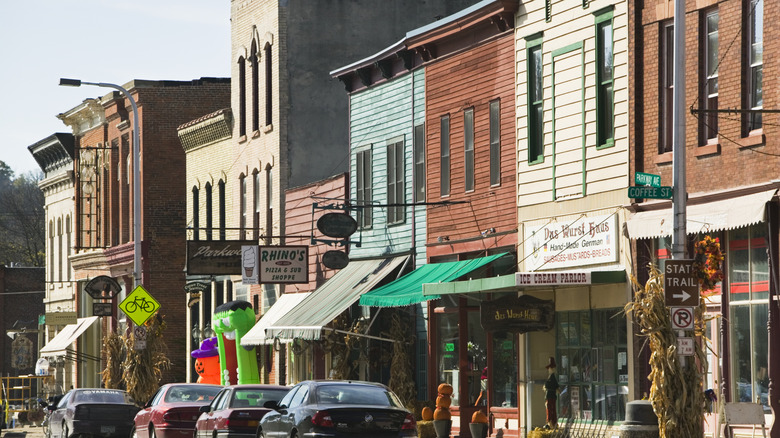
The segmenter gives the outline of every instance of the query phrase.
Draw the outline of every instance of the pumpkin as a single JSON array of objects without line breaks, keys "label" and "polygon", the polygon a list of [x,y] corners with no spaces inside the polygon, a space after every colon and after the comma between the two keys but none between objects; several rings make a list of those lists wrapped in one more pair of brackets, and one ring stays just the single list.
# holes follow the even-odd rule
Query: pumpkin
[{"label": "pumpkin", "polygon": [[471,422],[474,423],[488,423],[488,419],[484,412],[480,410],[474,412]]},{"label": "pumpkin", "polygon": [[436,401],[436,405],[437,407],[448,408],[451,406],[452,401],[450,397],[446,395],[441,395],[441,394],[437,397]]},{"label": "pumpkin", "polygon": [[449,408],[437,407],[433,415],[434,420],[450,420],[451,418],[451,414]]},{"label": "pumpkin", "polygon": [[421,416],[424,421],[431,421],[433,418],[433,411],[430,407],[426,406],[427,407],[423,407],[421,412]]},{"label": "pumpkin", "polygon": [[438,393],[444,395],[451,395],[453,392],[453,386],[447,383],[443,383],[438,386]]}]

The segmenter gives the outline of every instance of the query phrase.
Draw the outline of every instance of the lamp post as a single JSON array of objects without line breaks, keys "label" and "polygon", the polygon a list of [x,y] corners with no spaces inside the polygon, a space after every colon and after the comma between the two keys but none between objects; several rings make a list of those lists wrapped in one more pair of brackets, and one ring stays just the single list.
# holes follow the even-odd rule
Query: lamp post
[{"label": "lamp post", "polygon": [[82,85],[89,85],[107,88],[112,88],[121,92],[129,101],[131,105],[133,114],[133,210],[134,265],[133,267],[134,283],[133,288],[141,285],[141,276],[142,272],[141,259],[141,233],[140,229],[141,219],[140,178],[140,143],[138,111],[136,102],[130,93],[124,88],[118,85],[110,83],[94,82],[88,82],[75,79],[60,78],[59,86],[68,86],[79,87]]}]

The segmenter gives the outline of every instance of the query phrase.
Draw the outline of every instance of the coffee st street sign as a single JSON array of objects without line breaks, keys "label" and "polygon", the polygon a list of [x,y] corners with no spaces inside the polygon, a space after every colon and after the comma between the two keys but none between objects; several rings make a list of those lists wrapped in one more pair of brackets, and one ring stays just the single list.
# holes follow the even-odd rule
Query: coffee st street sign
[{"label": "coffee st street sign", "polygon": [[641,186],[632,186],[628,188],[628,198],[635,198],[658,199],[671,199],[673,194],[672,187],[668,186],[655,187]]}]

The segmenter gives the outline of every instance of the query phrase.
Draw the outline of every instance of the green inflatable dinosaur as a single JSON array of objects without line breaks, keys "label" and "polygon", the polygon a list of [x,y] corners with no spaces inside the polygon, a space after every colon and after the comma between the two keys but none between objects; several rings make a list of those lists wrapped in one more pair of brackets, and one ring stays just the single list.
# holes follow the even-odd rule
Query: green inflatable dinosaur
[{"label": "green inflatable dinosaur", "polygon": [[239,300],[225,303],[216,308],[212,319],[213,327],[217,335],[219,352],[221,379],[223,385],[260,383],[255,348],[248,349],[240,346],[241,338],[256,324],[255,315],[252,307],[249,302]]}]

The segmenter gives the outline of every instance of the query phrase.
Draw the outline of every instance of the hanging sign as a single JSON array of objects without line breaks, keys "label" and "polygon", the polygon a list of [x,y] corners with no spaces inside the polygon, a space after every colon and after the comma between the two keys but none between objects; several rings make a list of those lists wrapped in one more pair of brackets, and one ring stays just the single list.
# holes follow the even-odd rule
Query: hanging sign
[{"label": "hanging sign", "polygon": [[483,328],[488,331],[505,331],[515,333],[523,333],[535,331],[546,331],[553,328],[554,322],[555,310],[553,301],[539,299],[529,295],[523,295],[518,297],[510,296],[491,301],[482,302],[480,309],[480,321]]}]

